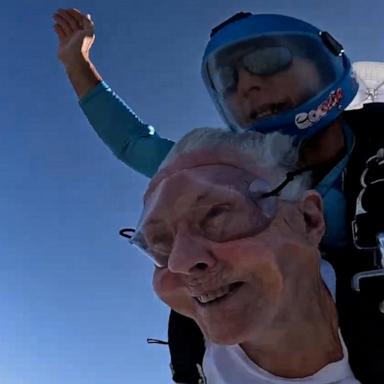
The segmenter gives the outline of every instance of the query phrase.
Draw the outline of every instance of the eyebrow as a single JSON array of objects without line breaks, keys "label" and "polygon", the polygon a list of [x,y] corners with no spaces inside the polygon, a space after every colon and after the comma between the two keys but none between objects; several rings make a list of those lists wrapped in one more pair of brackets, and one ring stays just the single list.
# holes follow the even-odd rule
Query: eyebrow
[{"label": "eyebrow", "polygon": [[[213,195],[213,191],[208,191],[198,195],[191,203],[190,201],[190,207],[194,207],[198,205],[202,201],[206,200]],[[145,227],[148,227],[157,226],[165,223],[164,219],[153,218],[148,221],[143,223]],[[162,215],[164,218],[164,214],[168,213],[168,211]]]},{"label": "eyebrow", "polygon": [[203,193],[197,196],[195,199],[194,203],[199,202],[203,200],[206,200],[209,196],[212,193],[208,192],[204,192],[206,193]]},{"label": "eyebrow", "polygon": [[[204,192],[200,194],[195,198],[191,204],[192,207],[197,205],[200,203],[213,198],[215,197],[218,199],[222,196],[216,192],[218,191],[209,190],[206,192]],[[215,203],[215,201],[212,202]]]},{"label": "eyebrow", "polygon": [[[190,202],[190,207],[194,207],[198,205],[200,203],[211,198],[215,197],[219,197],[221,196],[216,193],[218,192],[213,190],[209,190],[201,193],[194,198],[194,200]],[[153,226],[160,225],[165,223],[165,219],[160,219],[154,218],[145,223],[146,228],[148,226]],[[249,184],[246,182],[245,180],[246,184]]]}]

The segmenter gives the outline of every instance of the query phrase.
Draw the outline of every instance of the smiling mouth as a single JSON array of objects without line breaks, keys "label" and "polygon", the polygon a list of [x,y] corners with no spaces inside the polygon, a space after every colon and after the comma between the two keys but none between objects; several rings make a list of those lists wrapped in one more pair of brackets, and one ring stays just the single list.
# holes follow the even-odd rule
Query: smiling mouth
[{"label": "smiling mouth", "polygon": [[208,293],[207,294],[194,297],[194,298],[199,304],[204,306],[208,305],[212,305],[223,301],[227,298],[233,295],[244,283],[240,282],[236,282]]},{"label": "smiling mouth", "polygon": [[252,110],[249,116],[250,119],[253,123],[253,121],[272,116],[279,114],[288,110],[292,107],[291,106],[288,102],[281,102],[279,103],[265,104],[261,106],[256,109]]}]

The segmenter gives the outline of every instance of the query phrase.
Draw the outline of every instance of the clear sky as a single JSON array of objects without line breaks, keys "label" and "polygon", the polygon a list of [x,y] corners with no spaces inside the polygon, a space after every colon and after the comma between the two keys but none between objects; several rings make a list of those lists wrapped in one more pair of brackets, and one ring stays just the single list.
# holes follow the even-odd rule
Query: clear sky
[{"label": "clear sky", "polygon": [[114,0],[32,1],[3,1],[0,16],[1,125],[0,148],[0,313],[0,384],[85,384],[170,383],[167,347],[146,345],[146,337],[166,338],[168,310],[153,294],[151,286],[152,264],[118,236],[119,228],[135,224],[140,211],[141,197],[148,180],[129,169],[115,158],[93,132],[78,106],[76,98],[56,57],[57,38],[52,28],[52,15],[56,8],[75,7],[92,14],[96,25],[96,41],[93,51],[93,59],[103,77],[138,114],[165,136],[176,139],[194,127],[222,125],[200,79],[200,59],[211,28],[238,10],[283,13],[305,19],[333,33],[343,44],[353,60],[384,60],[383,0],[325,0],[321,1],[245,0]]}]

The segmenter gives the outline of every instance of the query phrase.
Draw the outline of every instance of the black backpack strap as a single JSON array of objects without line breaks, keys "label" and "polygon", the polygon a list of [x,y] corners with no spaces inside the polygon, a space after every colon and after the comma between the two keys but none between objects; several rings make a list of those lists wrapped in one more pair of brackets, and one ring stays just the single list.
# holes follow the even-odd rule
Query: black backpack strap
[{"label": "black backpack strap", "polygon": [[168,335],[168,339],[171,361],[172,378],[176,383],[195,384],[202,384],[206,382],[202,372],[202,364],[205,348],[204,338],[202,333],[196,323],[191,319],[181,315],[172,310],[169,318]]}]

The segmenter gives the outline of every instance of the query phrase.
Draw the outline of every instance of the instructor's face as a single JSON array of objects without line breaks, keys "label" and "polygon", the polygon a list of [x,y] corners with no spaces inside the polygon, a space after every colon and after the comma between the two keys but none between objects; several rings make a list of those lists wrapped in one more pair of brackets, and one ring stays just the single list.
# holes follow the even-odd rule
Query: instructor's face
[{"label": "instructor's face", "polygon": [[272,75],[264,76],[255,75],[251,73],[244,68],[238,68],[238,80],[237,85],[232,93],[228,94],[225,102],[232,114],[235,121],[242,127],[247,127],[257,120],[266,117],[279,114],[293,109],[308,100],[316,94],[321,87],[321,80],[316,67],[310,60],[298,57],[294,57],[289,67]]}]

